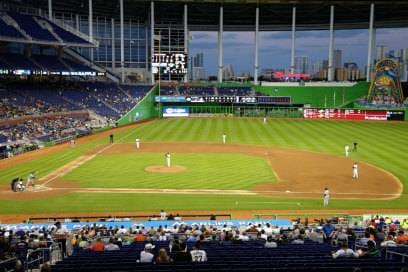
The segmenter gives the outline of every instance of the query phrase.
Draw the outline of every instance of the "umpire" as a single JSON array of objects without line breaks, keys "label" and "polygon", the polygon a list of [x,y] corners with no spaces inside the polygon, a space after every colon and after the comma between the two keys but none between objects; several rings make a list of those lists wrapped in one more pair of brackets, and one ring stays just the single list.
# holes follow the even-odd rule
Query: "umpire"
[{"label": "umpire", "polygon": [[16,185],[20,178],[18,177],[16,178],[15,178],[11,181],[10,186],[11,184],[11,190],[14,192],[18,191],[16,189]]}]

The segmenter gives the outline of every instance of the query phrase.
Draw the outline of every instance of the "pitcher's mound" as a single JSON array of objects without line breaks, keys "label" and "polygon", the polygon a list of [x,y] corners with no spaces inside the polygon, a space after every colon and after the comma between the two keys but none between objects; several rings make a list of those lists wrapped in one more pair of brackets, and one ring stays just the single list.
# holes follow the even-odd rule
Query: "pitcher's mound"
[{"label": "pitcher's mound", "polygon": [[164,165],[153,165],[145,168],[145,171],[149,172],[160,173],[175,173],[182,172],[186,170],[186,167],[178,165],[172,165],[171,167],[167,167]]}]

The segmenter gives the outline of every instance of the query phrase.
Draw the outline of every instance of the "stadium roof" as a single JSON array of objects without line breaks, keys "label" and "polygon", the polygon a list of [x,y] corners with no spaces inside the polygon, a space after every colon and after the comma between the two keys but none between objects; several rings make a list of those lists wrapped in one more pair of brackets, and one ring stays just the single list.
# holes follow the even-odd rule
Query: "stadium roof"
[{"label": "stadium roof", "polygon": [[[292,7],[296,6],[297,10],[296,18],[297,30],[329,29],[330,5],[335,5],[335,29],[368,28],[370,4],[375,2],[375,27],[408,27],[408,18],[407,14],[408,0],[375,1],[337,0],[177,0],[155,0],[155,18],[156,24],[182,24],[184,2],[188,4],[188,22],[191,30],[218,30],[219,16],[219,5],[224,5],[224,31],[253,31],[255,22],[255,7],[260,6],[260,30],[289,30],[292,22]],[[144,21],[148,19],[150,7],[150,0],[124,0],[126,18]],[[69,12],[87,15],[88,11],[88,0],[53,0],[53,11],[58,12]],[[105,16],[119,19],[119,0],[93,0],[93,11],[95,16]],[[47,10],[48,0],[12,0],[6,2],[13,2],[19,5],[35,7]]]}]

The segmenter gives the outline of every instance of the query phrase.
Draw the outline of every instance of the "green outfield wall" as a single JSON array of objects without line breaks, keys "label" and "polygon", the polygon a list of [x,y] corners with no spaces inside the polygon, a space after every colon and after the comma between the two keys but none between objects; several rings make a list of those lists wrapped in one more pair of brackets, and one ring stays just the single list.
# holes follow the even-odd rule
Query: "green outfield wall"
[{"label": "green outfield wall", "polygon": [[157,85],[155,86],[154,86],[142,100],[126,114],[117,121],[119,126],[122,126],[131,123],[144,120],[150,118],[154,118],[159,116],[157,108],[155,108],[154,99],[154,98],[158,91],[158,89]]},{"label": "green outfield wall", "polygon": [[369,83],[364,82],[360,82],[351,87],[322,87],[300,86],[254,86],[256,91],[270,96],[292,96],[292,103],[297,104],[299,103],[304,104],[309,104],[313,107],[319,107],[338,108],[348,104],[359,98],[367,95],[369,86]]}]

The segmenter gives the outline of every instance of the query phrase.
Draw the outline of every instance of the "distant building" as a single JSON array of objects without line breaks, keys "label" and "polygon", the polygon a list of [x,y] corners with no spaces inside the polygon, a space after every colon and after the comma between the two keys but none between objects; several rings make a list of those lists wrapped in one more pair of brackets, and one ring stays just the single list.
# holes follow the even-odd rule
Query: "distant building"
[{"label": "distant building", "polygon": [[388,57],[388,48],[385,46],[377,46],[376,49],[376,54],[375,63],[379,61]]},{"label": "distant building", "polygon": [[190,70],[190,79],[194,81],[207,79],[206,78],[206,71],[204,67],[204,55],[203,53],[199,53],[191,57],[190,64],[191,69]]},{"label": "distant building", "polygon": [[231,64],[227,64],[223,67],[222,72],[224,81],[225,80],[231,80],[234,76],[234,72],[233,68]]},{"label": "distant building", "polygon": [[323,60],[322,63],[322,69],[328,69],[328,60]]},{"label": "distant building", "polygon": [[333,51],[333,65],[334,69],[342,68],[342,50],[337,49]]},{"label": "distant building", "polygon": [[295,73],[310,73],[310,68],[311,70],[310,64],[311,66],[310,58],[307,56],[301,56],[295,58]]}]

